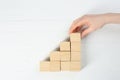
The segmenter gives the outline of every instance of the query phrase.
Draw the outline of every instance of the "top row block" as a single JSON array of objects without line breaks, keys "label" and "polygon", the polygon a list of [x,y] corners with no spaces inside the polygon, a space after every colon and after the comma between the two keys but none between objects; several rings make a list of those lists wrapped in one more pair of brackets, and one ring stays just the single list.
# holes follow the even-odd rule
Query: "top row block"
[{"label": "top row block", "polygon": [[79,33],[71,33],[70,36],[70,41],[72,42],[76,42],[81,41],[81,34]]}]

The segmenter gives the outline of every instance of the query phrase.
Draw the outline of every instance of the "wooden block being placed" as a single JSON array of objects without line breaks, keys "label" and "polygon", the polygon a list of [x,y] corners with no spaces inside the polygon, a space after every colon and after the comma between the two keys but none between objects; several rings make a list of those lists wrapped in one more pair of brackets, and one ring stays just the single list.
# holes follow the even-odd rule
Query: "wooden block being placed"
[{"label": "wooden block being placed", "polygon": [[70,42],[61,42],[60,45],[60,51],[70,51]]},{"label": "wooden block being placed", "polygon": [[48,61],[41,61],[40,64],[40,71],[50,71],[50,62]]},{"label": "wooden block being placed", "polygon": [[70,62],[61,62],[61,71],[70,71]]},{"label": "wooden block being placed", "polygon": [[77,52],[78,51],[79,53],[80,49],[80,42],[71,42],[71,52]]},{"label": "wooden block being placed", "polygon": [[71,61],[80,61],[81,57],[80,59],[80,52],[71,52]]},{"label": "wooden block being placed", "polygon": [[60,61],[60,52],[58,51],[54,51],[50,53],[50,61]]},{"label": "wooden block being placed", "polygon": [[51,61],[50,64],[50,71],[57,72],[55,71],[60,71],[60,61]]},{"label": "wooden block being placed", "polygon": [[73,42],[77,42],[75,41],[80,42],[81,41],[81,37],[80,33],[71,33],[70,36],[70,41]]},{"label": "wooden block being placed", "polygon": [[61,61],[70,61],[70,52],[60,52],[61,57]]},{"label": "wooden block being placed", "polygon": [[70,62],[70,71],[80,71],[81,67],[81,66],[80,62]]}]

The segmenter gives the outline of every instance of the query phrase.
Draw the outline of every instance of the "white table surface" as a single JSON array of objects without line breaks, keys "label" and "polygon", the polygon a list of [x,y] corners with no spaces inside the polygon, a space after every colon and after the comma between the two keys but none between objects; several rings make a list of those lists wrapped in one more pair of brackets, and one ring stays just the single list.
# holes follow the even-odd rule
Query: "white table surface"
[{"label": "white table surface", "polygon": [[105,1],[99,0],[58,0],[17,0],[1,0],[0,3],[0,80],[120,80],[120,25],[110,24],[112,25],[107,25],[103,28],[94,32],[82,40],[82,61],[83,67],[81,71],[79,72],[39,72],[39,61],[44,60],[48,55],[50,51],[51,51],[58,46],[60,41],[64,40],[68,36],[68,32],[70,25],[74,19],[83,15],[87,13],[97,13],[116,12],[120,12],[120,1],[118,0],[103,0]]}]

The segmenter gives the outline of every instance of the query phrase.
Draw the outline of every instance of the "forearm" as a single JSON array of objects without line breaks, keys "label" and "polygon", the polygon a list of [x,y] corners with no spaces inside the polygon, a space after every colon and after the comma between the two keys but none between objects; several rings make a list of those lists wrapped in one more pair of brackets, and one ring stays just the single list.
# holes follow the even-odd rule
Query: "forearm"
[{"label": "forearm", "polygon": [[120,24],[120,13],[106,13],[108,14],[104,14],[105,20],[107,25],[108,24],[112,24],[110,23],[115,24]]}]

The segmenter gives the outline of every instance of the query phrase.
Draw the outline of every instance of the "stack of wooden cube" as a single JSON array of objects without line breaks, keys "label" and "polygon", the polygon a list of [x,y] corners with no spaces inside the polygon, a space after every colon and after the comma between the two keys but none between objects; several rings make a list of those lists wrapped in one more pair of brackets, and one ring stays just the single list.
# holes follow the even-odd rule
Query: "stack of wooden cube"
[{"label": "stack of wooden cube", "polygon": [[80,33],[71,33],[70,36],[70,41],[64,41],[60,43],[60,51],[54,51],[50,53],[50,61],[41,61],[40,64],[40,71],[80,71],[81,67],[81,59],[80,55],[81,47],[80,49],[81,44],[80,46],[81,40]]}]

